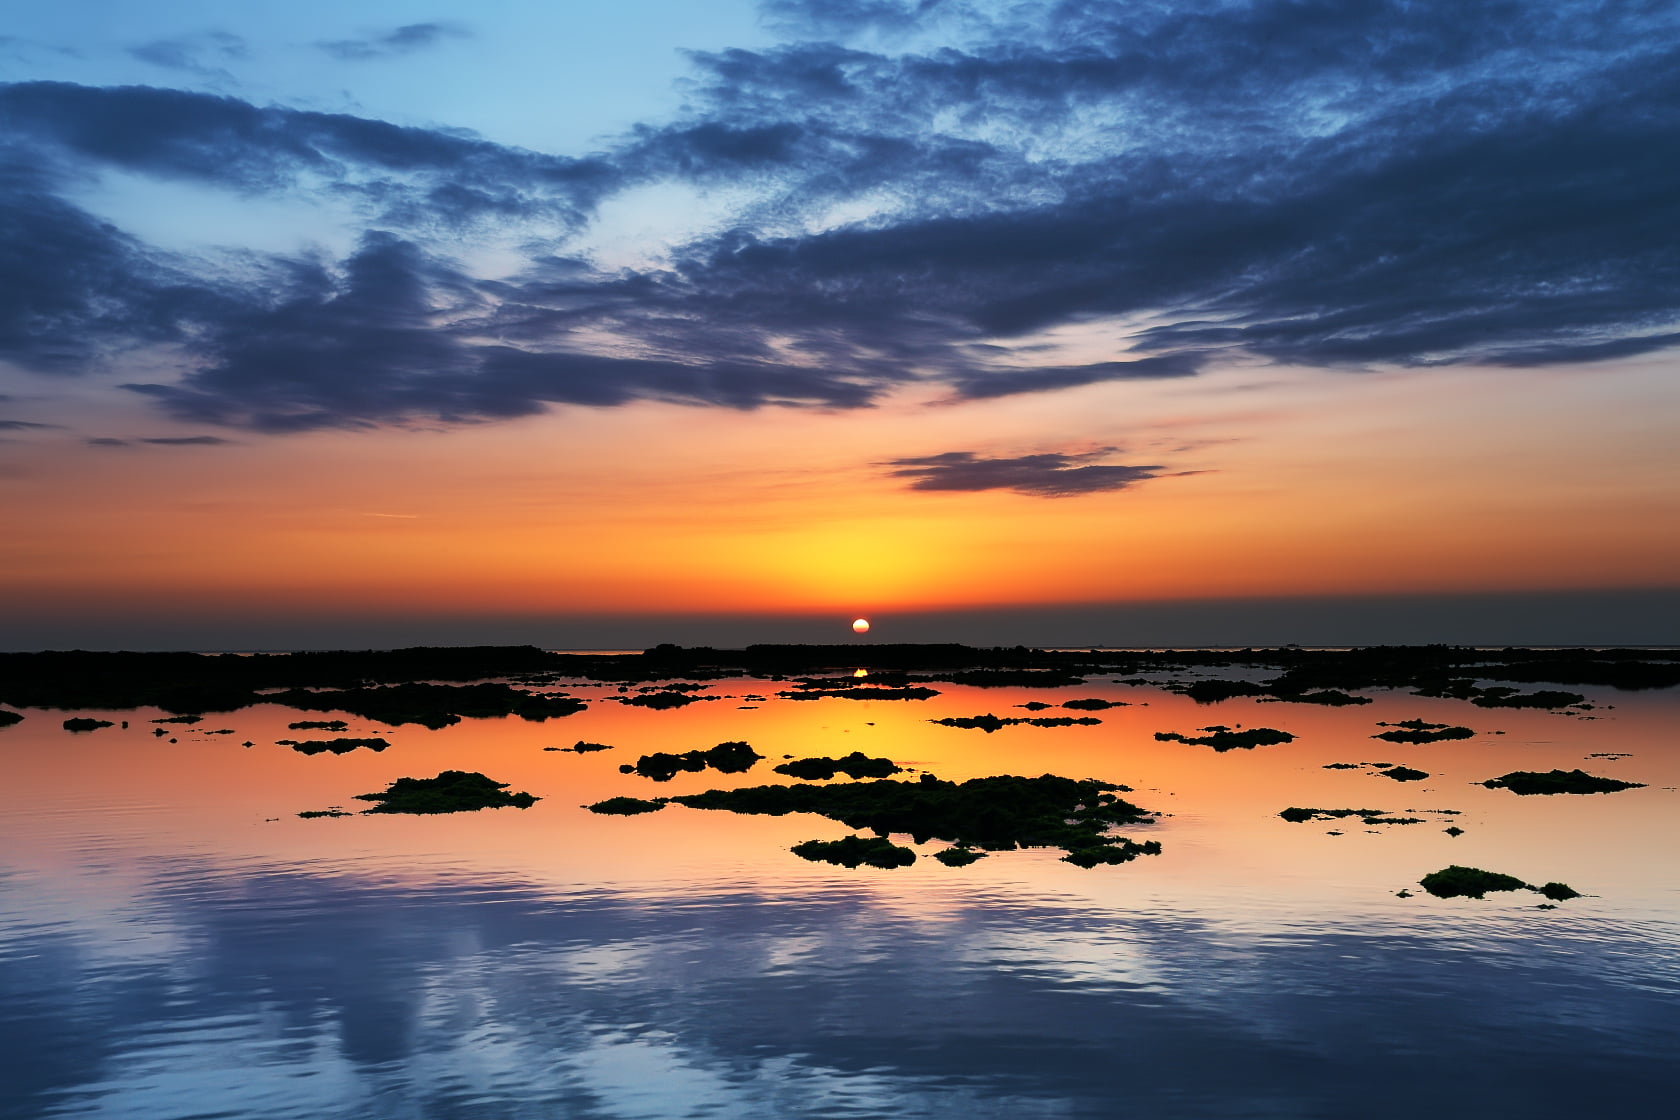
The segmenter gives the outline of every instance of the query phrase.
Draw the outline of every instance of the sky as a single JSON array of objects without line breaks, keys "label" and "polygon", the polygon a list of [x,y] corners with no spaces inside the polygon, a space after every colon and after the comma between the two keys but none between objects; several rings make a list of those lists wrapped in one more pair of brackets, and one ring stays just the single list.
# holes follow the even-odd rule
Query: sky
[{"label": "sky", "polygon": [[528,641],[556,649],[850,640],[853,617],[873,619],[869,640],[1033,644],[1674,643],[1680,629],[1680,5],[1632,0],[712,0],[211,3],[182,0],[12,0],[0,41],[0,648],[267,648]]}]

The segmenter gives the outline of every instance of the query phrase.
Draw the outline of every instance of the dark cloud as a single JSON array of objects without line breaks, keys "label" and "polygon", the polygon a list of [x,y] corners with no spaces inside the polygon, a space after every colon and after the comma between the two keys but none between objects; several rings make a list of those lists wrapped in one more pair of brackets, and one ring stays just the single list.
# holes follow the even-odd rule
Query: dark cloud
[{"label": "dark cloud", "polygon": [[58,429],[64,427],[58,424],[26,421],[10,419],[0,419],[0,431],[14,431],[52,429]]},{"label": "dark cloud", "polygon": [[[464,134],[171,90],[34,83],[0,86],[0,117],[14,157],[0,176],[0,356],[41,372],[79,372],[118,347],[170,343],[194,356],[179,380],[136,386],[182,420],[265,430],[470,421],[527,415],[553,404],[609,406],[650,399],[741,408],[778,404],[863,408],[905,382],[932,382],[970,399],[1141,378],[1184,377],[1239,360],[1351,369],[1467,363],[1520,367],[1612,360],[1679,346],[1680,260],[1670,248],[1680,217],[1673,167],[1680,131],[1680,12],[1666,5],[1570,0],[1540,8],[1507,0],[1264,0],[1078,4],[776,0],[766,12],[797,39],[772,48],[695,54],[689,102],[676,120],[631,130],[603,154],[582,160],[520,151]],[[249,257],[239,269],[170,259],[67,202],[64,182],[91,167],[188,180],[244,193],[327,191],[363,202],[367,236],[347,261]],[[488,282],[443,258],[441,232],[534,218],[582,231],[602,199],[625,186],[674,180],[749,196],[727,227],[675,248],[663,267],[605,271],[536,243],[523,273]],[[1082,365],[1052,355],[1040,333],[1089,327],[1110,337],[1130,333]],[[460,29],[421,23],[355,42],[384,53],[430,45]]]},{"label": "dark cloud", "polygon": [[223,446],[232,445],[236,442],[222,437],[207,435],[181,437],[147,437],[132,439],[109,437],[92,437],[85,440],[89,446],[102,447],[129,447],[137,444],[159,446]]},{"label": "dark cloud", "polygon": [[448,39],[471,38],[471,31],[457,24],[441,22],[425,22],[401,26],[386,32],[376,33],[360,38],[317,42],[316,46],[328,54],[343,61],[365,61],[409,54],[435,46]]},{"label": "dark cloud", "polygon": [[55,81],[0,85],[0,122],[21,142],[30,142],[47,154],[164,178],[190,180],[249,193],[324,186],[363,198],[385,215],[422,215],[426,223],[459,223],[482,215],[541,217],[577,222],[617,175],[601,161],[541,155],[493,144],[468,134],[399,126],[352,116],[256,106],[232,97],[148,87],[90,88]]},{"label": "dark cloud", "polygon": [[182,317],[205,302],[204,291],[133,238],[58,197],[55,181],[0,144],[0,358],[36,372],[79,373],[91,367],[112,349],[140,342],[166,342],[180,336]]},{"label": "dark cloud", "polygon": [[983,458],[965,451],[886,461],[891,477],[910,479],[909,489],[929,491],[963,491],[1010,490],[1027,496],[1062,497],[1117,490],[1160,476],[1165,469],[1159,465],[1139,466],[1091,463],[1116,451],[1107,448],[1087,454],[1043,453],[1010,458]]},{"label": "dark cloud", "polygon": [[480,288],[454,266],[387,232],[374,232],[340,269],[315,261],[296,261],[290,291],[280,301],[225,315],[192,344],[205,363],[175,384],[128,384],[183,420],[276,432],[427,421],[458,423],[531,415],[552,403],[608,407],[644,398],[746,409],[775,404],[857,407],[869,404],[871,389],[824,370],[795,368],[767,356],[735,358],[719,351],[703,362],[557,349],[526,349],[485,340]]}]

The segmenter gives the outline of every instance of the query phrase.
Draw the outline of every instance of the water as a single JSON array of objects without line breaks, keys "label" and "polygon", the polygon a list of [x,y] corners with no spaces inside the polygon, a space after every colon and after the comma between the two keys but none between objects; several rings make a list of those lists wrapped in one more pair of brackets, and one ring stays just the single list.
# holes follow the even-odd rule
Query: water
[{"label": "water", "polygon": [[[561,721],[471,720],[436,732],[351,719],[349,735],[383,735],[390,750],[304,756],[276,744],[293,720],[333,717],[266,706],[212,717],[193,727],[151,724],[155,710],[104,714],[131,725],[72,735],[47,711],[0,732],[9,805],[0,821],[0,1114],[9,1117],[1164,1117],[1635,1116],[1665,1112],[1680,1084],[1680,893],[1674,872],[1680,695],[1594,692],[1594,719],[1376,692],[1377,704],[1342,709],[1236,700],[1205,707],[1152,687],[984,690],[943,685],[933,701],[778,700],[774,682],[730,680],[707,689],[719,699],[661,712],[612,704],[615,686],[568,686],[592,706]],[[1126,782],[1130,800],[1170,815],[1127,834],[1162,841],[1163,855],[1085,871],[1046,851],[1003,852],[959,870],[925,859],[906,869],[850,871],[795,859],[788,846],[849,831],[814,816],[748,817],[674,807],[636,819],[593,816],[579,806],[599,799],[764,783],[781,755],[840,755],[856,748],[951,778],[1045,772]],[[544,798],[533,807],[446,816],[300,820],[295,814],[447,768],[477,769]],[[1420,892],[1418,878],[1455,862],[1572,886],[1589,895],[1546,911],[1532,892],[1440,901]],[[739,738],[769,757],[745,775],[685,774],[660,785],[616,769],[645,751],[692,749]],[[926,722],[1082,696],[1126,701],[1091,727],[959,730]],[[1649,785],[1598,796],[1520,797],[1474,784],[1513,769],[1579,768]],[[1152,737],[1218,723],[1285,728],[1294,743],[1223,753]],[[1474,740],[1402,747],[1370,739],[1377,722],[1413,718],[1471,725]],[[1286,823],[1276,813],[1289,805],[1413,811],[1422,824]],[[1433,776],[1410,784],[1326,762],[1401,762]],[[599,755],[544,752],[580,739],[615,745]]]}]

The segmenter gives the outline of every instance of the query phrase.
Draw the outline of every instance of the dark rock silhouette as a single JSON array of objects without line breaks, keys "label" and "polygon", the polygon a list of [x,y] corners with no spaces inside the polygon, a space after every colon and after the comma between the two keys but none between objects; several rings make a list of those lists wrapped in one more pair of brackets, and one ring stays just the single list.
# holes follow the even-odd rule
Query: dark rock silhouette
[{"label": "dark rock silhouette", "polygon": [[64,720],[62,725],[65,730],[76,732],[85,732],[113,726],[113,722],[109,721],[86,717],[78,717]]},{"label": "dark rock silhouette", "polygon": [[1489,788],[1504,788],[1521,795],[1580,794],[1607,793],[1633,788],[1642,788],[1644,784],[1591,775],[1579,769],[1569,770],[1556,769],[1546,772],[1515,771],[1480,783]]},{"label": "dark rock silhouette", "polygon": [[756,753],[746,742],[726,742],[704,750],[693,750],[679,754],[662,752],[641,756],[635,765],[620,766],[621,772],[638,774],[656,781],[668,781],[680,772],[701,772],[709,768],[726,773],[745,772],[765,756]]},{"label": "dark rock silhouette", "polygon": [[1421,744],[1471,738],[1475,733],[1471,728],[1429,722],[1417,719],[1390,723],[1379,722],[1378,726],[1388,727],[1392,730],[1374,734],[1373,738],[1396,743]]},{"label": "dark rock silhouette", "polygon": [[1442,898],[1461,897],[1484,898],[1486,893],[1525,889],[1538,892],[1553,902],[1579,898],[1581,894],[1568,885],[1560,882],[1550,882],[1537,887],[1509,875],[1456,865],[1444,869],[1425,876],[1419,883],[1431,894]]},{"label": "dark rock silhouette", "polygon": [[607,815],[636,815],[662,810],[667,803],[665,799],[641,799],[624,796],[620,796],[607,799],[585,806],[590,812]]},{"label": "dark rock silhouette", "polygon": [[895,773],[901,772],[901,768],[888,759],[867,757],[860,752],[853,752],[841,758],[817,757],[794,760],[774,767],[775,772],[786,774],[804,781],[832,779],[837,773],[843,773],[854,779],[887,777]]},{"label": "dark rock silhouette", "polygon": [[1482,899],[1489,892],[1509,891],[1527,888],[1527,883],[1513,876],[1457,865],[1452,865],[1444,869],[1426,875],[1418,882],[1431,894],[1440,898],[1463,897]]},{"label": "dark rock silhouette", "polygon": [[[348,725],[345,721],[337,720],[330,721],[301,721],[288,724],[289,730],[304,730],[308,729],[341,732],[348,729]],[[187,718],[197,718],[195,717],[183,717]]]},{"label": "dark rock silhouette", "polygon": [[946,866],[957,867],[966,866],[986,857],[988,853],[965,847],[951,847],[934,853],[933,858]]},{"label": "dark rock silhouette", "polygon": [[18,713],[0,708],[0,728],[11,726],[23,720],[24,716]]},{"label": "dark rock silhouette", "polygon": [[915,851],[894,844],[882,837],[865,838],[854,835],[833,841],[811,840],[793,846],[790,850],[801,858],[818,862],[825,862],[849,868],[865,865],[886,869],[912,865],[916,859]]},{"label": "dark rock silhouette", "polygon": [[861,685],[833,688],[805,688],[779,692],[778,696],[789,700],[806,701],[828,698],[863,700],[926,700],[941,694],[936,690],[920,686],[907,686],[903,687]]},{"label": "dark rock silhouette", "polygon": [[1345,650],[1277,649],[1140,651],[1050,651],[1025,647],[980,648],[949,644],[760,645],[737,650],[659,645],[639,654],[555,654],[532,647],[418,647],[394,650],[317,652],[228,657],[183,653],[57,651],[0,654],[0,702],[19,707],[126,709],[155,704],[173,713],[228,711],[266,701],[263,691],[318,688],[357,689],[383,684],[483,681],[500,678],[540,685],[564,677],[617,681],[713,680],[746,674],[788,679],[836,669],[866,667],[872,678],[894,684],[942,682],[1058,688],[1100,674],[1142,683],[1141,673],[1241,667],[1277,673],[1265,683],[1201,680],[1179,687],[1187,695],[1212,702],[1239,695],[1300,702],[1344,702],[1321,693],[1410,688],[1426,695],[1459,697],[1491,707],[1556,706],[1575,695],[1548,691],[1518,694],[1508,684],[1595,685],[1630,690],[1680,685],[1680,650],[1484,650],[1440,645],[1373,647]]},{"label": "dark rock silhouette", "polygon": [[1258,746],[1273,745],[1290,742],[1295,738],[1293,734],[1270,728],[1254,728],[1238,730],[1216,725],[1199,729],[1207,734],[1200,736],[1188,736],[1173,732],[1156,732],[1153,737],[1159,741],[1175,741],[1196,745],[1207,745],[1220,753],[1234,749],[1251,749]]},{"label": "dark rock silhouette", "polygon": [[330,740],[311,740],[303,741],[283,740],[277,741],[277,745],[290,746],[294,751],[307,755],[313,755],[329,752],[336,754],[343,754],[360,748],[364,748],[375,752],[381,752],[391,745],[384,738],[338,738]]},{"label": "dark rock silhouette", "polygon": [[717,700],[715,696],[697,696],[678,691],[659,690],[627,696],[615,697],[618,702],[628,705],[663,710],[678,708],[699,702]]},{"label": "dark rock silhouette", "polygon": [[296,708],[321,711],[341,711],[391,725],[416,724],[433,729],[458,723],[462,717],[481,718],[514,715],[533,722],[570,715],[587,708],[584,702],[568,696],[532,693],[495,682],[460,686],[422,683],[394,685],[327,691],[293,690],[261,697],[263,701]]},{"label": "dark rock silhouette", "polygon": [[1101,724],[1101,720],[1095,717],[998,717],[990,712],[979,716],[969,717],[949,717],[928,721],[936,724],[959,728],[985,730],[988,734],[1006,726],[1023,725],[1042,727],[1051,727]]},{"label": "dark rock silhouette", "polygon": [[494,781],[482,773],[445,770],[433,778],[422,779],[403,777],[396,780],[384,792],[357,795],[355,799],[376,802],[366,813],[438,814],[503,807],[527,808],[540,799],[526,792],[506,793],[507,783]]},{"label": "dark rock silhouette", "polygon": [[879,835],[908,834],[919,844],[935,839],[994,852],[1026,847],[1059,847],[1068,853],[1066,859],[1081,866],[1124,861],[1161,850],[1158,842],[1137,843],[1107,833],[1108,827],[1151,822],[1154,815],[1116,796],[1128,787],[1088,779],[1078,780],[1047,774],[1039,777],[993,776],[955,783],[924,774],[915,782],[893,779],[829,785],[760,786],[674,797],[670,800],[694,808],[757,814],[815,813]]},{"label": "dark rock silhouette", "polygon": [[1382,775],[1397,781],[1416,781],[1426,779],[1432,775],[1426,772],[1401,766],[1394,766],[1380,771]]},{"label": "dark rock silhouette", "polygon": [[1282,819],[1294,823],[1338,819],[1353,816],[1364,818],[1373,818],[1381,815],[1384,810],[1344,808],[1336,809],[1292,807],[1284,809],[1278,814]]}]

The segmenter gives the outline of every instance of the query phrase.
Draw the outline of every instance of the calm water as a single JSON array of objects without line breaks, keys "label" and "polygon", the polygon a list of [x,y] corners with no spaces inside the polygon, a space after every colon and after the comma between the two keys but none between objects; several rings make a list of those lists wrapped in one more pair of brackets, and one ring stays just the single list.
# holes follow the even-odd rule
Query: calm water
[{"label": "calm water", "polygon": [[[1595,692],[1595,719],[1374,692],[1377,704],[1341,709],[1239,700],[1203,707],[1155,688],[1104,683],[1035,692],[944,686],[932,701],[777,700],[773,682],[735,680],[709,687],[718,699],[667,712],[619,706],[615,686],[561,686],[592,701],[588,712],[546,724],[472,719],[438,732],[351,719],[350,735],[384,735],[390,750],[304,756],[276,744],[290,721],[331,717],[264,706],[151,735],[153,710],[110,714],[131,724],[75,735],[59,727],[69,712],[37,712],[0,734],[8,802],[0,822],[0,1113],[8,1117],[1324,1117],[1633,1117],[1667,1113],[1680,1083],[1680,896],[1675,871],[1680,695]],[[618,794],[649,796],[771,781],[779,758],[857,750],[954,778],[1048,772],[1126,782],[1139,804],[1171,815],[1127,834],[1162,841],[1163,855],[1085,872],[1042,850],[997,854],[972,866],[849,871],[797,860],[787,846],[850,831],[814,816],[759,818],[675,808],[633,819],[593,816],[580,805]],[[534,807],[432,818],[295,816],[448,767],[480,770],[544,798]],[[1453,862],[1572,886],[1590,895],[1545,911],[1531,892],[1449,900],[1395,894]],[[684,774],[663,785],[616,770],[648,750],[689,750],[739,738],[769,757],[746,775]],[[1084,696],[1124,700],[1090,727],[961,730],[926,722]],[[1615,795],[1524,797],[1472,784],[1514,769],[1576,768],[1649,783]],[[1218,723],[1284,728],[1294,743],[1226,753],[1152,738]],[[1379,719],[1464,723],[1480,733],[1469,741],[1401,747],[1371,739]],[[1412,811],[1420,825],[1288,824],[1275,815],[1289,805]],[[1406,784],[1327,762],[1401,762],[1433,777]],[[599,755],[543,752],[582,739],[615,745]]]}]

